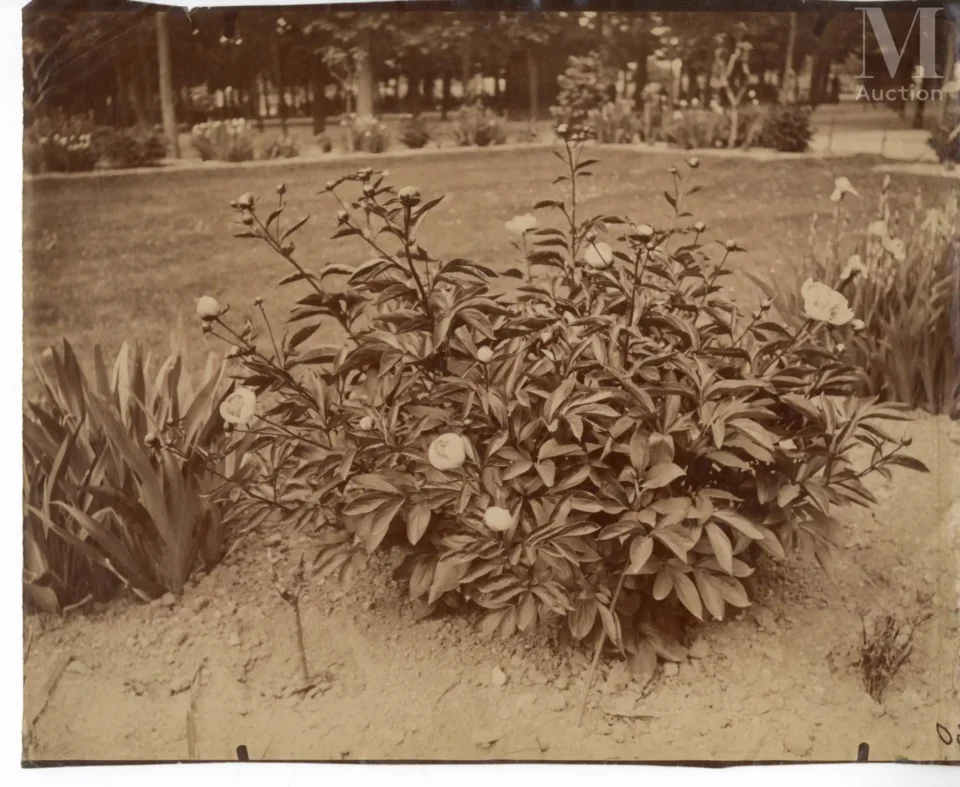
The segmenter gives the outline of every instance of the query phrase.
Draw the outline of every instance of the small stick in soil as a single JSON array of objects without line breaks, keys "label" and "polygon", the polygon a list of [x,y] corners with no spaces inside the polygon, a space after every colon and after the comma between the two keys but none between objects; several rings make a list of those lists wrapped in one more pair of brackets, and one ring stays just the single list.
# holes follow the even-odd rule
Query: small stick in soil
[{"label": "small stick in soil", "polygon": [[188,751],[188,755],[189,759],[194,760],[198,759],[197,733],[196,726],[196,703],[199,692],[200,678],[205,663],[205,659],[201,663],[196,672],[192,681],[192,688],[190,704],[187,713],[186,724]]},{"label": "small stick in soil", "polygon": [[[585,712],[590,690],[593,682],[603,646],[607,638],[606,631],[601,624],[601,632],[595,650],[584,690],[577,722],[577,727],[581,726]],[[615,610],[626,576],[627,567],[625,567],[621,574],[610,604],[611,614],[615,614]]]},{"label": "small stick in soil", "polygon": [[39,720],[45,711],[52,695],[67,668],[74,658],[72,654],[66,654],[58,661],[46,683],[42,692],[43,700],[39,708],[30,720],[25,730],[23,746],[23,760],[29,760],[29,750],[34,741],[34,730]]},{"label": "small stick in soil", "polygon": [[434,704],[435,708],[439,704],[441,700],[462,682],[462,673],[449,685],[445,688],[437,698]]},{"label": "small stick in soil", "polygon": [[284,601],[291,605],[294,611],[297,640],[301,669],[303,674],[304,686],[296,693],[303,693],[313,688],[305,651],[302,621],[300,609],[300,599],[302,591],[303,565],[303,556],[301,555],[293,574],[293,578],[297,588],[293,591],[279,581],[279,577],[275,575],[275,586],[278,593]]}]

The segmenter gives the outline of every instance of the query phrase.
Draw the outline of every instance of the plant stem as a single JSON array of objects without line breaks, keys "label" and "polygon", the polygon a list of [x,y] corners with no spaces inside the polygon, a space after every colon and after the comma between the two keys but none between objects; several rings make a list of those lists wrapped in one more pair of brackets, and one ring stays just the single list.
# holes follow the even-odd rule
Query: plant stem
[{"label": "plant stem", "polygon": [[412,257],[410,249],[410,238],[411,206],[405,205],[404,212],[403,241],[406,260],[410,271],[416,283],[424,309],[429,317],[433,320],[433,311],[428,299],[422,282],[416,270]]},{"label": "plant stem", "polygon": [[273,331],[262,304],[261,302],[258,306],[268,330],[276,355],[278,363],[282,366],[283,362]]},{"label": "plant stem", "polygon": [[[587,702],[603,647],[606,640],[606,632],[601,623],[601,632],[594,653],[590,669],[585,687],[578,717],[577,726],[581,726],[586,707]],[[628,565],[622,571],[610,604],[611,615],[616,615],[615,608],[627,574]]]},{"label": "plant stem", "polygon": [[768,370],[785,354],[787,350],[791,349],[799,338],[814,320],[807,319],[803,325],[791,336],[789,343],[783,347],[779,353],[764,368],[760,376],[765,375]]}]

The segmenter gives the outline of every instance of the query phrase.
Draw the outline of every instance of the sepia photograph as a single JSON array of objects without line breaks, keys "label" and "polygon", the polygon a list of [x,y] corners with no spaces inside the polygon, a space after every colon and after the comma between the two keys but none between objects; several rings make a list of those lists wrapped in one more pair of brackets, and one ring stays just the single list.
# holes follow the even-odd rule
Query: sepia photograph
[{"label": "sepia photograph", "polygon": [[189,8],[118,0],[34,0],[22,15],[22,355],[22,583],[22,766],[196,762],[439,763],[960,763],[960,3],[777,2],[377,2]]}]

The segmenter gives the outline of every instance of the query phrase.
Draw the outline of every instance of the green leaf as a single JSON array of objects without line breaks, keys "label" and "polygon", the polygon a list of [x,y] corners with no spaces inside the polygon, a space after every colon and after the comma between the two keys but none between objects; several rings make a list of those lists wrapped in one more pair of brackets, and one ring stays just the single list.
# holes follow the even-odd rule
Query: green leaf
[{"label": "green leaf", "polygon": [[648,452],[648,441],[646,436],[640,429],[636,429],[631,438],[629,449],[631,462],[639,478],[646,470],[649,457]]},{"label": "green leaf", "polygon": [[658,489],[666,486],[678,478],[686,474],[684,470],[672,462],[663,462],[650,468],[644,477],[644,482],[641,486],[645,489]]},{"label": "green leaf", "polygon": [[637,536],[632,541],[630,547],[630,565],[628,573],[639,573],[652,555],[654,547],[654,543],[652,539],[646,536]]},{"label": "green leaf", "polygon": [[897,454],[893,454],[887,461],[892,464],[904,467],[916,471],[926,473],[930,472],[929,468],[920,460],[907,455]]},{"label": "green leaf", "polygon": [[733,573],[733,548],[728,537],[719,526],[710,521],[706,526],[707,536],[718,562],[724,571],[732,575]]},{"label": "green leaf", "polygon": [[408,511],[407,518],[407,535],[408,539],[412,545],[416,545],[420,540],[428,527],[431,517],[431,509],[429,505],[422,503],[417,503]]},{"label": "green leaf", "polygon": [[702,621],[703,619],[703,607],[699,593],[693,581],[687,576],[680,572],[673,572],[674,591],[679,599],[688,610],[697,618]]},{"label": "green leaf", "polygon": [[736,469],[743,470],[750,470],[750,465],[729,451],[725,451],[719,450],[706,455],[706,457],[717,464]]},{"label": "green leaf", "polygon": [[705,606],[712,616],[717,620],[723,620],[725,609],[725,601],[719,584],[709,572],[695,569],[694,574],[696,585]]},{"label": "green leaf", "polygon": [[761,541],[764,537],[764,533],[758,529],[756,525],[740,513],[731,509],[716,509],[713,514],[713,517],[729,525],[750,538]]}]

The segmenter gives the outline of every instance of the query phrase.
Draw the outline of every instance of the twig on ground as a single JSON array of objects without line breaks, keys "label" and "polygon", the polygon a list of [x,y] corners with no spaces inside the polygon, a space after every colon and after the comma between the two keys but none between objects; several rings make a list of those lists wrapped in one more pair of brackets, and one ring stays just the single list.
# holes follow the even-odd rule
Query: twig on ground
[{"label": "twig on ground", "polygon": [[457,676],[456,681],[454,681],[443,690],[437,698],[434,703],[434,707],[436,707],[444,697],[448,694],[462,682],[462,674]]},{"label": "twig on ground", "polygon": [[29,750],[34,741],[34,730],[40,718],[46,710],[51,697],[66,669],[74,658],[72,654],[68,654],[61,657],[55,666],[42,691],[42,702],[40,706],[26,725],[24,732],[23,750],[22,755],[25,761],[29,760]]},{"label": "twig on ground", "polygon": [[196,726],[196,704],[199,692],[201,674],[207,659],[204,659],[199,666],[192,681],[191,692],[191,699],[187,714],[186,721],[188,752],[189,759],[194,760],[198,759],[197,733]]},{"label": "twig on ground", "polygon": [[[577,727],[581,726],[586,708],[590,690],[592,686],[598,664],[606,638],[606,630],[601,626],[600,636],[597,643],[584,690],[577,722]],[[610,606],[611,614],[615,614],[616,605],[626,577],[626,566],[621,574],[615,591],[612,598]]]}]

